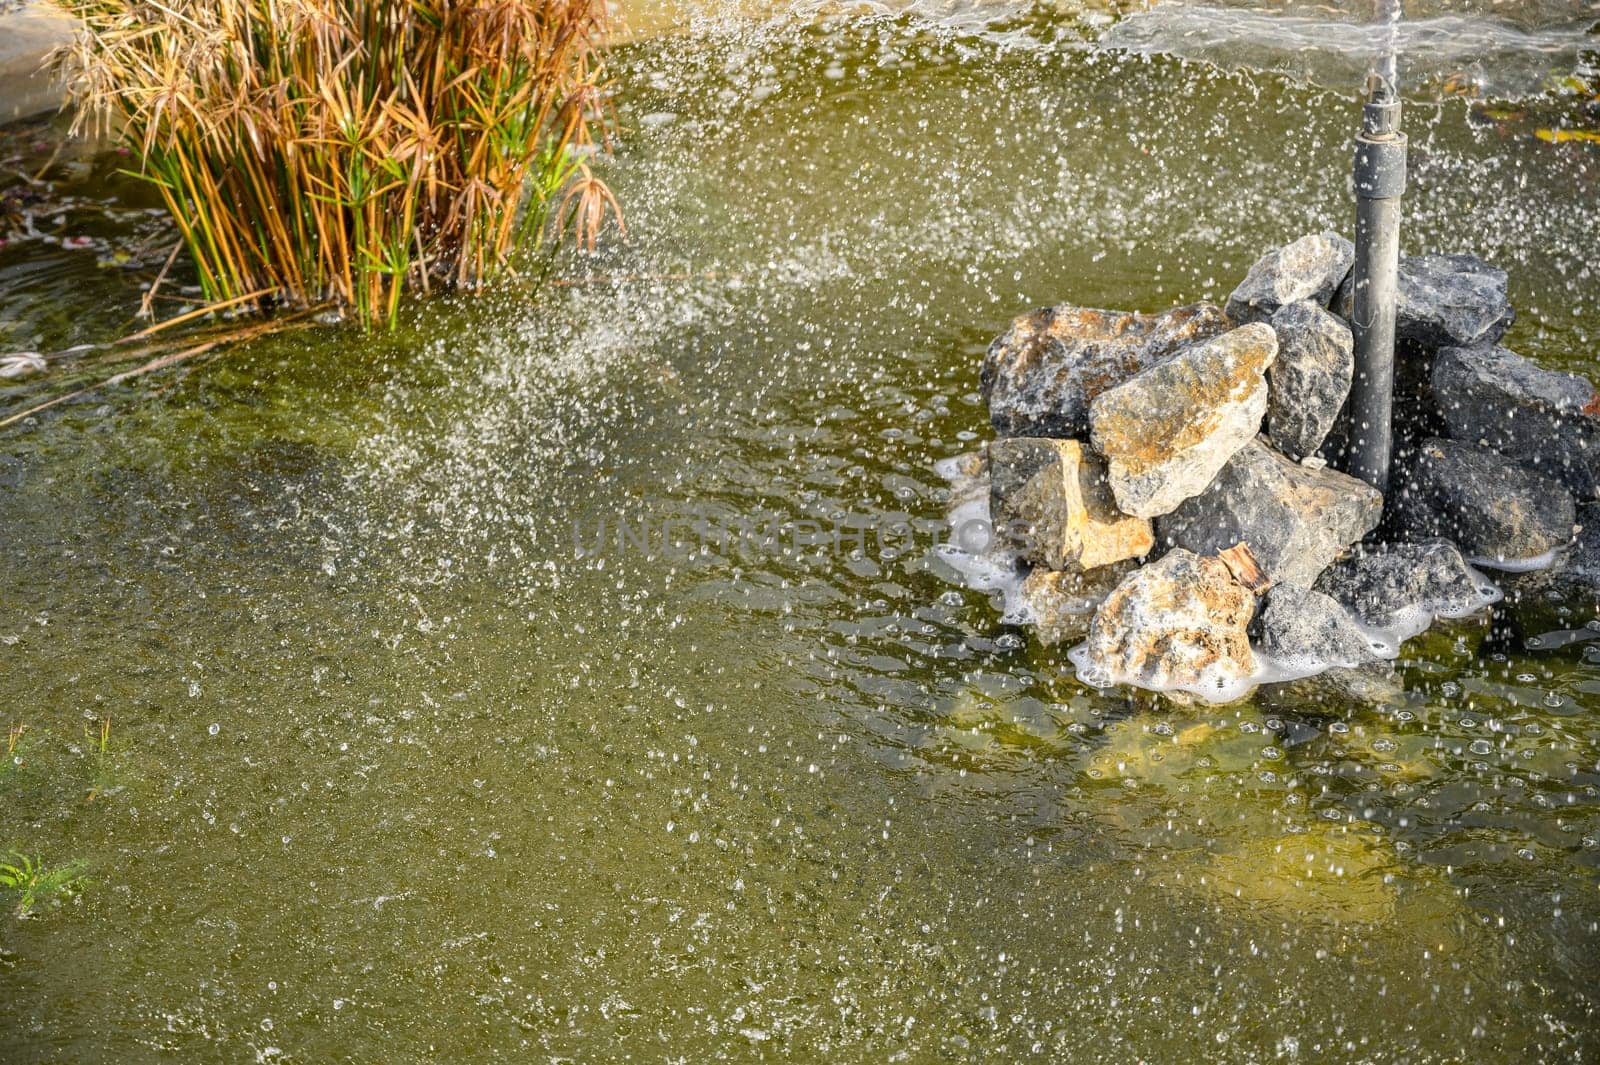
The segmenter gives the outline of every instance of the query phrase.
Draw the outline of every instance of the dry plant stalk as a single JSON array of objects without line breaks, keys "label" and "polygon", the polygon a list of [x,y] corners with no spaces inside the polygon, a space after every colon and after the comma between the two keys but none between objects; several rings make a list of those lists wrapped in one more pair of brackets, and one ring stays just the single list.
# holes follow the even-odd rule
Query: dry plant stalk
[{"label": "dry plant stalk", "polygon": [[605,0],[55,0],[85,24],[75,41],[55,58],[81,108],[79,121],[114,125],[143,160],[142,174],[158,187],[196,264],[208,298],[220,302],[265,289],[292,306],[335,300],[370,321],[393,318],[403,289],[443,283],[471,287],[509,264],[512,254],[570,226],[591,247],[608,215],[622,216],[613,194],[590,170],[590,160],[608,137],[609,117],[602,92],[600,52],[607,26]]}]

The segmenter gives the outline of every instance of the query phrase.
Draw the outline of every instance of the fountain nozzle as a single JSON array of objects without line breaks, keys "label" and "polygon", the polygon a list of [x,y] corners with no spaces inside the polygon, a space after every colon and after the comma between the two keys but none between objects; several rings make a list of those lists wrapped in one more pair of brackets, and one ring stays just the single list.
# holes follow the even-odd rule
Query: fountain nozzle
[{"label": "fountain nozzle", "polygon": [[[1350,397],[1350,434],[1346,470],[1382,491],[1387,490],[1392,449],[1392,414],[1401,202],[1406,182],[1406,136],[1401,130],[1402,108],[1397,89],[1397,64],[1392,43],[1367,79],[1367,97],[1355,146],[1353,174],[1357,205],[1352,321],[1356,363]],[[1391,23],[1398,18],[1398,5],[1390,13]]]}]

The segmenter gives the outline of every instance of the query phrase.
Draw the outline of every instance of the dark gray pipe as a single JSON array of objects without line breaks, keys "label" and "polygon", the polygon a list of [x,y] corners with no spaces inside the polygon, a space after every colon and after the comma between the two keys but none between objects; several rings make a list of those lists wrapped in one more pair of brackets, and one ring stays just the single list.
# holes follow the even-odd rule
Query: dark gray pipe
[{"label": "dark gray pipe", "polygon": [[1382,491],[1387,490],[1391,460],[1395,322],[1398,293],[1398,258],[1401,203],[1406,181],[1406,138],[1401,129],[1401,106],[1395,82],[1396,66],[1392,29],[1398,17],[1398,4],[1390,11],[1391,45],[1368,79],[1368,97],[1355,147],[1354,180],[1357,203],[1352,324],[1355,348],[1355,366],[1350,399],[1351,430],[1346,470]]}]

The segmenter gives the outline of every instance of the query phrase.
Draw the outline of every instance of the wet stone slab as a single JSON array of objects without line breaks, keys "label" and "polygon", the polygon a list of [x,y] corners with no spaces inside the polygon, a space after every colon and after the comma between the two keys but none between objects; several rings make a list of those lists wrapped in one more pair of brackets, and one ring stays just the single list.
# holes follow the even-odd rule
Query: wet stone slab
[{"label": "wet stone slab", "polygon": [[[1443,347],[1497,342],[1511,325],[1514,313],[1508,297],[1506,272],[1469,254],[1436,254],[1402,257],[1399,266],[1396,340],[1414,344],[1429,352]],[[1348,321],[1353,313],[1353,281],[1348,279],[1341,288],[1334,308]]]},{"label": "wet stone slab", "polygon": [[1224,333],[1232,326],[1219,307],[1208,303],[1200,303],[1152,315],[1067,306],[1045,308],[1020,317],[989,348],[980,371],[980,381],[995,432],[1001,436],[1079,437],[1087,433],[1089,405],[1097,396],[1191,343]]},{"label": "wet stone slab", "polygon": [[1149,521],[1119,513],[1107,482],[1105,463],[1079,441],[1028,437],[999,438],[990,445],[991,512],[997,537],[1026,560],[1054,569],[1091,569],[1149,553],[1155,541]]},{"label": "wet stone slab", "polygon": [[1268,579],[1309,587],[1325,569],[1349,547],[1377,526],[1383,511],[1383,496],[1375,489],[1354,477],[1326,468],[1310,468],[1294,462],[1257,437],[1235,454],[1201,495],[1190,498],[1156,523],[1160,543],[1204,553],[1219,553],[1239,543],[1246,544]]},{"label": "wet stone slab", "polygon": [[1354,364],[1352,331],[1344,321],[1314,303],[1301,300],[1281,307],[1269,320],[1279,343],[1278,356],[1269,371],[1269,399],[1266,424],[1268,437],[1279,450],[1294,459],[1316,454],[1333,428],[1350,393]]},{"label": "wet stone slab", "polygon": [[1565,485],[1582,500],[1600,497],[1600,401],[1591,382],[1580,375],[1547,370],[1502,346],[1484,345],[1446,348],[1439,353],[1431,374],[1432,396],[1451,438],[1486,445]]},{"label": "wet stone slab", "polygon": [[1229,297],[1225,308],[1229,317],[1239,324],[1269,320],[1282,307],[1298,302],[1308,302],[1326,308],[1354,264],[1354,245],[1336,233],[1324,232],[1306,236],[1268,252],[1254,263],[1244,279]]},{"label": "wet stone slab", "polygon": [[1450,539],[1479,564],[1521,563],[1547,555],[1572,540],[1576,511],[1572,497],[1561,484],[1527,468],[1487,447],[1453,440],[1428,439],[1418,447],[1395,496],[1399,525],[1415,538],[1442,537]]},{"label": "wet stone slab", "polygon": [[1143,518],[1169,513],[1186,499],[1202,492],[1230,458],[1256,436],[1267,408],[1266,372],[1277,354],[1277,338],[1270,327],[1257,322],[1189,347],[1098,397],[1089,410],[1093,446],[1108,459],[1110,485],[1121,510]]}]

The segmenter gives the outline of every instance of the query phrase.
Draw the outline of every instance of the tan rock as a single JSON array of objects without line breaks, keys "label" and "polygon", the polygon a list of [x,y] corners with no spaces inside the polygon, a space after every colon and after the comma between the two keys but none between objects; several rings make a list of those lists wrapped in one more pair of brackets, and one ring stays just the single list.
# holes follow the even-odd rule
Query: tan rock
[{"label": "tan rock", "polygon": [[1257,666],[1249,644],[1248,629],[1256,603],[1252,591],[1237,582],[1221,559],[1177,549],[1126,577],[1104,600],[1094,615],[1086,644],[1073,655],[1081,679],[1100,688],[1124,683],[1157,690],[1189,692],[1216,703],[1236,699],[1248,691]]},{"label": "tan rock", "polygon": [[1277,340],[1271,327],[1256,322],[1189,347],[1100,395],[1090,406],[1091,438],[1096,449],[1108,460],[1108,481],[1121,511],[1146,519],[1168,513],[1186,499],[1202,492],[1232,456],[1257,435],[1269,399],[1265,373],[1277,354]]},{"label": "tan rock", "polygon": [[999,435],[1073,437],[1087,432],[1089,405],[1098,395],[1189,344],[1226,332],[1232,324],[1215,304],[1200,303],[1151,315],[1066,306],[1042,309],[1016,319],[1008,331],[995,340],[984,359],[980,377],[994,427]]},{"label": "tan rock", "polygon": [[997,537],[1028,560],[1055,570],[1092,569],[1148,553],[1155,543],[1150,522],[1120,513],[1107,483],[1104,463],[1079,441],[1015,436],[990,443],[991,513]]},{"label": "tan rock", "polygon": [[1081,641],[1087,634],[1097,607],[1132,569],[1132,563],[1122,563],[1089,571],[1067,572],[1036,567],[1020,586],[1020,598],[1027,612],[1028,619],[1035,627],[1039,641],[1046,647]]}]

